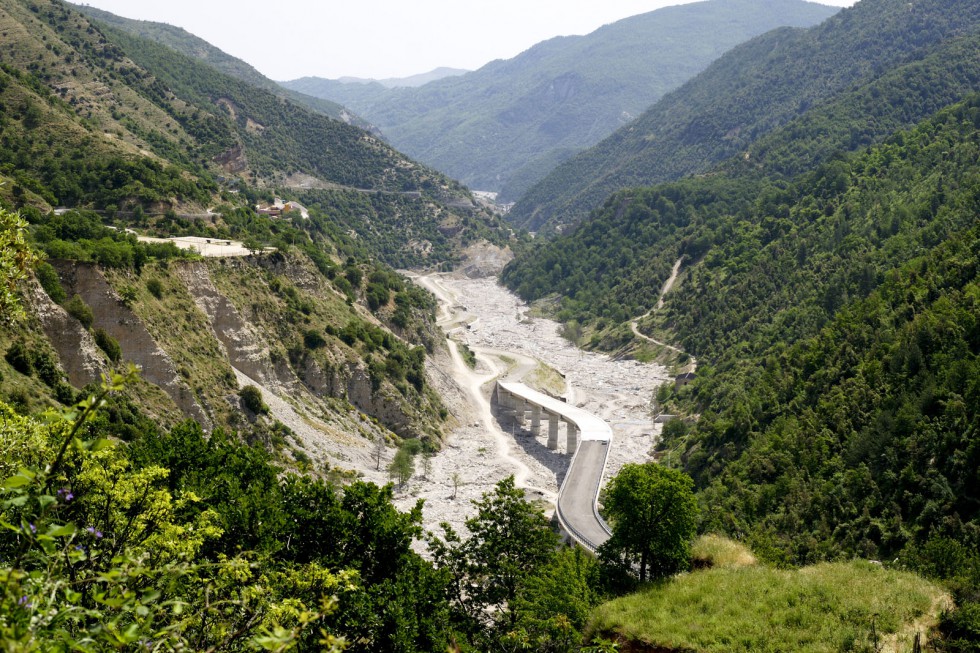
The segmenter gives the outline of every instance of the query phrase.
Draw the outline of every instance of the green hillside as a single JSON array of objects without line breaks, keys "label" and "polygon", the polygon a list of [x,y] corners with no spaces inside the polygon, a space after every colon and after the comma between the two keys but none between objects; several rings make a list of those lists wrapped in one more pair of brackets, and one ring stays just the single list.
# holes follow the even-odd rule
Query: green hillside
[{"label": "green hillside", "polygon": [[[865,0],[809,30],[776,30],[732,50],[693,80],[661,100],[635,121],[584,153],[566,162],[524,195],[508,216],[513,223],[534,230],[547,230],[578,223],[617,189],[673,180],[694,173],[706,173],[722,161],[738,154],[768,173],[805,170],[840,150],[851,150],[885,138],[896,129],[912,125],[977,87],[974,60],[980,14],[975,3],[962,0],[931,0],[915,3],[912,9],[899,0]],[[772,139],[763,145],[760,140],[772,133]]]},{"label": "green hillside", "polygon": [[181,28],[162,23],[129,19],[86,5],[72,5],[76,10],[97,21],[139,37],[162,44],[180,53],[200,60],[219,71],[248,83],[252,86],[286,97],[296,103],[335,119],[343,121],[365,129],[370,129],[370,125],[340,105],[321,98],[317,98],[284,89],[245,62],[230,55]]},{"label": "green hillside", "polygon": [[748,539],[757,553],[782,564],[801,564],[850,556],[894,560],[952,582],[961,601],[977,601],[980,564],[977,555],[980,371],[977,202],[980,174],[980,98],[974,97],[862,154],[838,158],[791,183],[713,176],[615,195],[597,218],[536,254],[537,266],[506,269],[503,277],[521,290],[563,289],[562,316],[593,328],[592,344],[617,347],[633,337],[623,320],[649,307],[676,257],[688,260],[680,287],[671,292],[663,309],[639,326],[679,345],[699,358],[698,380],[680,390],[663,389],[656,398],[664,411],[701,415],[696,421],[666,428],[664,445],[699,485],[707,527]]},{"label": "green hillside", "polygon": [[911,651],[916,635],[925,636],[946,602],[941,589],[909,573],[883,569],[864,562],[820,564],[796,570],[779,570],[760,566],[699,571],[605,604],[598,608],[591,627],[622,643],[626,650],[689,651],[704,653],[795,651],[813,653],[830,653],[844,650],[871,651],[876,649]]},{"label": "green hillside", "polygon": [[[379,256],[394,265],[438,264],[456,259],[461,248],[481,237],[501,241],[499,222],[476,206],[459,184],[413,162],[364,131],[315,112],[159,44],[109,27],[97,27],[63,3],[36,4],[11,0],[0,6],[0,24],[8,33],[0,52],[4,112],[0,172],[16,181],[0,188],[17,206],[28,204],[43,211],[55,206],[132,211],[137,205],[146,213],[203,214],[206,207],[259,199],[254,191],[235,197],[236,183],[290,194],[332,219],[332,236],[350,240],[351,221],[370,219],[374,230],[366,230],[357,245],[363,256]],[[391,233],[384,221],[394,220],[407,236],[398,246],[383,242]],[[182,228],[183,235],[213,235],[206,225],[196,221]],[[349,212],[362,205],[371,207],[355,216]],[[297,197],[308,189],[319,189],[309,197]]]},{"label": "green hillside", "polygon": [[415,89],[386,88],[380,84],[354,84],[311,78],[285,83],[288,88],[343,103],[377,125],[395,147],[459,180],[471,188],[501,192],[501,199],[512,201],[561,161],[591,145],[640,114],[663,95],[691,78],[731,47],[777,26],[812,26],[836,12],[836,8],[793,0],[713,0],[657,10],[607,25],[586,36],[560,37],[538,44],[510,60],[494,61],[475,72],[434,82]]}]

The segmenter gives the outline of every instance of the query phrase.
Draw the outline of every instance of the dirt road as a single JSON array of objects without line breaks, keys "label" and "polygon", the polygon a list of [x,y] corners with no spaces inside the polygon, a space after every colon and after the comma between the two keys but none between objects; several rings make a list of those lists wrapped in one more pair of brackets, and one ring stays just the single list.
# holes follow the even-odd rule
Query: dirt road
[{"label": "dirt road", "polygon": [[[539,499],[550,512],[570,459],[564,452],[546,449],[547,434],[536,437],[526,433],[504,431],[491,413],[490,396],[496,378],[518,381],[543,364],[559,371],[568,383],[565,399],[605,419],[614,428],[606,476],[613,474],[625,463],[646,461],[656,432],[649,410],[651,398],[657,386],[668,378],[665,368],[581,351],[559,336],[559,325],[553,321],[529,317],[527,306],[491,279],[464,279],[441,273],[415,277],[416,282],[430,290],[439,299],[438,321],[451,337],[452,374],[465,390],[470,409],[466,423],[451,435],[444,450],[434,457],[428,480],[416,476],[398,496],[399,507],[408,508],[418,497],[426,500],[423,516],[427,529],[445,520],[458,529],[473,510],[469,500],[478,498],[499,480],[513,473],[518,484],[526,489],[530,499]],[[477,356],[477,369],[469,369],[456,349],[456,342],[467,344]],[[454,473],[461,482],[456,485],[457,499],[452,499]]]}]

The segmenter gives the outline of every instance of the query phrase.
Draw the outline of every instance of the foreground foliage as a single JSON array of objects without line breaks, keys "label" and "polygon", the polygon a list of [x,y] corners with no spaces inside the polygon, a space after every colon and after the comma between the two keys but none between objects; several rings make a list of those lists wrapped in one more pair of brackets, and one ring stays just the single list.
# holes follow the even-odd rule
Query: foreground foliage
[{"label": "foreground foliage", "polygon": [[[896,641],[903,650],[910,650],[916,632],[925,633],[943,599],[943,592],[936,586],[909,573],[890,570],[865,562],[820,564],[797,570],[780,570],[759,566],[708,570],[685,575],[649,587],[636,594],[609,602],[597,608],[593,629],[669,650],[692,650],[706,653],[739,651],[752,652],[801,651],[806,653],[880,650],[884,641]],[[907,628],[910,623],[922,619],[918,628]]]},{"label": "foreground foliage", "polygon": [[612,526],[612,536],[599,548],[598,555],[609,564],[631,570],[638,566],[638,579],[643,582],[650,578],[663,578],[687,568],[690,561],[690,544],[695,532],[698,513],[697,502],[693,492],[693,480],[681,472],[652,463],[640,464],[625,464],[610,481],[603,494],[603,506]]}]

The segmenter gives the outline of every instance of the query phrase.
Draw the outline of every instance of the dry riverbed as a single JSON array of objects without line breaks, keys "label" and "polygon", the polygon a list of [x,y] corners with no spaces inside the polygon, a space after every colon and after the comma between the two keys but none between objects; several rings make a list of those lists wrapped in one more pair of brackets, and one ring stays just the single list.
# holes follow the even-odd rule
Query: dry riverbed
[{"label": "dry riverbed", "polygon": [[[452,433],[442,451],[430,460],[430,471],[423,477],[420,459],[416,477],[397,492],[396,503],[402,510],[411,507],[417,499],[425,499],[423,516],[426,529],[434,530],[440,522],[448,522],[461,531],[464,520],[473,514],[472,501],[491,489],[497,481],[513,474],[532,500],[540,500],[549,514],[569,461],[563,450],[555,452],[546,448],[547,428],[537,438],[496,420],[491,412],[490,398],[495,378],[548,384],[553,392],[563,375],[566,382],[565,399],[605,419],[614,429],[606,479],[627,462],[646,462],[660,427],[653,424],[649,403],[657,386],[669,378],[663,367],[581,351],[560,336],[557,322],[529,316],[526,305],[491,278],[469,279],[434,273],[415,279],[440,299],[440,324],[454,341],[468,345],[477,355],[477,368],[470,370],[454,348],[442,362],[443,373],[452,375],[462,392],[449,395],[454,412],[462,417],[463,425]],[[385,483],[385,475],[371,471],[364,473],[367,479]]]}]

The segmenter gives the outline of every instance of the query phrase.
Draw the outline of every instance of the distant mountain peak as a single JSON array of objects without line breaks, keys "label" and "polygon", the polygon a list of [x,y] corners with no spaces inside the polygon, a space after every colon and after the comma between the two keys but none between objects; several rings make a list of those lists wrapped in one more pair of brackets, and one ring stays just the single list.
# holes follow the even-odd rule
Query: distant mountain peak
[{"label": "distant mountain peak", "polygon": [[780,26],[804,27],[818,24],[838,9],[800,0],[710,0],[660,9],[610,23],[586,35],[555,37],[539,43],[510,59],[495,60],[468,74],[431,80],[434,75],[445,75],[445,70],[397,81],[331,80],[308,78],[285,83],[286,88],[345,104],[377,126],[395,147],[476,189],[501,192],[501,199],[517,199],[524,190],[576,153],[595,144],[623,124],[623,115],[638,116],[666,93],[680,86],[729,49],[759,34]]},{"label": "distant mountain peak", "polygon": [[448,67],[438,67],[428,72],[400,78],[391,78],[379,79],[348,76],[341,77],[335,80],[340,83],[347,84],[369,84],[376,83],[387,88],[415,88],[445,78],[459,76],[469,72],[468,70]]}]

